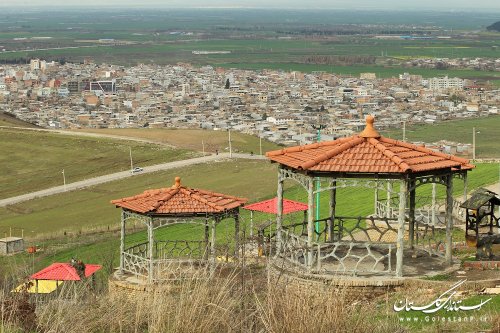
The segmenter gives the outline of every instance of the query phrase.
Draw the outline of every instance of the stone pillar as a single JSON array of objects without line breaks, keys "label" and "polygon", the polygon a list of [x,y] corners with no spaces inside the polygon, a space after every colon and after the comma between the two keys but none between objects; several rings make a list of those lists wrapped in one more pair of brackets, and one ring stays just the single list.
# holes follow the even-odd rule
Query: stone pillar
[{"label": "stone pillar", "polygon": [[414,248],[415,234],[415,202],[416,196],[415,198],[416,191],[415,186],[415,182],[416,181],[412,180],[408,182],[409,190],[409,234],[410,248],[412,249]]},{"label": "stone pillar", "polygon": [[309,177],[308,186],[308,208],[307,241],[308,252],[307,264],[310,269],[313,261],[313,254],[312,247],[314,231],[314,179]]},{"label": "stone pillar", "polygon": [[446,177],[446,247],[445,258],[448,265],[452,264],[452,245],[453,239],[452,241],[453,223],[453,180],[452,173]]},{"label": "stone pillar", "polygon": [[239,212],[236,212],[235,217],[234,215],[235,225],[235,232],[234,236],[235,244],[235,249],[234,254],[236,258],[239,258],[240,239],[239,235],[240,231],[240,227]]},{"label": "stone pillar", "polygon": [[402,180],[400,184],[399,202],[398,225],[397,248],[396,259],[396,277],[403,277],[403,260],[405,224],[405,213],[407,197],[407,184],[406,180]]},{"label": "stone pillar", "polygon": [[216,258],[215,239],[216,241],[216,225],[220,218],[216,217],[212,220],[211,227],[211,231],[210,250],[210,261],[213,267],[215,266]]},{"label": "stone pillar", "polygon": [[149,281],[150,283],[154,281],[154,254],[153,250],[154,246],[154,237],[153,232],[154,234],[153,226],[153,218],[150,217],[148,221],[148,247],[149,267]]},{"label": "stone pillar", "polygon": [[464,203],[467,199],[467,185],[468,187],[467,173],[464,173],[463,177],[464,185],[463,201]]},{"label": "stone pillar", "polygon": [[432,194],[431,213],[431,221],[433,226],[437,225],[436,224],[436,185],[437,187],[436,183],[432,183]]},{"label": "stone pillar", "polygon": [[205,244],[204,257],[202,257],[206,260],[208,260],[209,254],[210,251],[208,250],[210,249],[209,244],[209,223],[208,218],[205,218],[204,233],[204,240]]},{"label": "stone pillar", "polygon": [[121,227],[120,248],[120,262],[119,273],[122,274],[124,273],[124,259],[125,245],[126,221],[126,215],[124,211],[122,209],[121,216]]},{"label": "stone pillar", "polygon": [[276,225],[276,229],[277,253],[281,253],[282,245],[282,238],[281,234],[282,230],[283,208],[284,185],[284,178],[282,174],[282,170],[280,167],[278,174],[278,178],[277,201],[277,208]]},{"label": "stone pillar", "polygon": [[336,186],[337,184],[336,179],[332,179],[330,183],[331,191],[330,190],[329,212],[329,216],[330,218],[328,228],[328,241],[332,242],[337,240],[334,234],[335,219],[336,205]]},{"label": "stone pillar", "polygon": [[379,182],[380,181],[376,180],[376,185],[374,193],[374,215],[377,216],[378,216],[377,205],[378,207],[379,195],[379,190],[378,188]]},{"label": "stone pillar", "polygon": [[386,212],[386,218],[392,218],[391,209],[391,203],[392,185],[392,181],[389,180],[387,183],[387,193]]},{"label": "stone pillar", "polygon": [[250,229],[249,234],[252,239],[253,235],[253,228],[254,230],[253,221],[254,214],[252,209],[250,212]]}]

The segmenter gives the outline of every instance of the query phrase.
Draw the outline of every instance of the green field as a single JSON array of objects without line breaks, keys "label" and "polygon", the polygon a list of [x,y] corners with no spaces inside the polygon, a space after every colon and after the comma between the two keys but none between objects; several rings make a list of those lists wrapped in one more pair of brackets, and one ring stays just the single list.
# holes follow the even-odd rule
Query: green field
[{"label": "green field", "polygon": [[[490,117],[461,120],[456,120],[441,122],[434,125],[419,125],[407,126],[406,131],[406,137],[408,141],[421,141],[429,143],[435,142],[443,139],[461,143],[468,143],[472,144],[473,138],[473,128],[476,127],[476,158],[480,159],[485,158],[500,157],[499,145],[500,139],[500,116],[488,116]],[[402,129],[398,128],[385,131],[381,131],[384,135],[396,139],[402,140]]]},{"label": "green field", "polygon": [[[217,150],[220,152],[228,152],[229,148],[229,133],[226,131],[219,131],[188,129],[82,129],[77,132],[87,132],[99,134],[108,134],[126,137],[146,139],[155,142],[172,145],[178,148],[199,151],[211,152],[213,153]],[[259,154],[260,150],[260,143],[258,137],[233,131],[231,133],[231,142],[233,151],[238,152]],[[266,140],[262,140],[262,150],[263,154],[267,151],[279,149],[279,146]]]},{"label": "green field", "polygon": [[134,165],[145,166],[193,157],[199,154],[182,149],[174,149],[159,145],[120,140],[103,139],[55,134],[37,131],[0,128],[0,165],[2,169],[0,176],[0,199],[64,184],[62,170],[64,169],[67,184],[73,182],[97,176],[130,169],[129,150],[131,147]]}]

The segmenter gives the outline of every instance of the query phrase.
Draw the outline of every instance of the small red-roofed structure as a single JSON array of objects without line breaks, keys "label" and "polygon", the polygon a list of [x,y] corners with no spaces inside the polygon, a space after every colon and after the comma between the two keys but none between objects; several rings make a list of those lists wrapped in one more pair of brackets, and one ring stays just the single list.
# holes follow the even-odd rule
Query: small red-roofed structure
[{"label": "small red-roofed structure", "polygon": [[[44,280],[67,281],[81,281],[81,277],[73,266],[69,263],[54,263],[49,266],[36,273],[31,276],[31,279],[38,280]],[[99,265],[89,264],[85,264],[85,278],[91,277],[93,274],[103,267]]]},{"label": "small red-roofed structure", "polygon": [[78,272],[77,267],[69,263],[54,263],[38,272],[31,275],[30,279],[35,280],[35,293],[38,293],[38,286],[40,280],[47,281],[56,281],[55,288],[56,290],[60,284],[58,282],[69,281],[82,281],[82,278],[86,279],[90,278],[94,283],[94,274],[103,267],[101,265],[89,264],[84,264],[80,262],[79,264],[82,268],[82,272]]},{"label": "small red-roofed structure", "polygon": [[[374,126],[374,117],[367,116],[365,129],[357,135],[345,138],[267,152],[266,156],[271,162],[279,164],[278,185],[278,209],[276,221],[277,256],[296,269],[323,274],[379,274],[403,277],[403,252],[405,248],[416,257],[418,250],[434,257],[440,257],[445,265],[452,265],[453,206],[458,206],[452,197],[453,178],[463,179],[466,187],[467,172],[475,167],[468,160],[405,142],[383,137]],[[295,180],[306,190],[308,195],[307,238],[283,225],[284,205],[284,180]],[[337,190],[345,187],[362,187],[364,192],[374,188],[374,214],[366,217],[344,217],[337,213]],[[323,192],[330,192],[329,211],[327,218],[314,218],[315,195]],[[416,202],[416,188],[427,184],[432,184],[432,197],[427,201]],[[435,185],[444,185],[446,189],[445,212],[438,211]],[[387,200],[381,199],[378,192],[387,189]],[[400,185],[399,193],[392,190],[395,183]],[[350,207],[356,207],[358,203],[352,202]],[[442,212],[446,218],[441,219]]]},{"label": "small red-roofed structure", "polygon": [[[277,214],[278,212],[278,199],[276,196],[275,198],[255,203],[244,206],[243,209],[253,211],[257,211],[266,213]],[[283,199],[283,214],[287,214],[295,212],[304,211],[308,210],[307,204],[300,202],[287,199]]]},{"label": "small red-roofed structure", "polygon": [[[253,212],[255,211],[272,214],[278,214],[279,208],[279,202],[277,197],[274,198],[255,203],[244,206],[243,209],[250,210],[250,237],[253,237],[254,231],[254,216]],[[282,211],[284,215],[303,211],[305,215],[308,208],[307,204],[300,202],[287,199],[283,199],[283,206]],[[304,215],[304,219],[307,217]]]},{"label": "small red-roofed structure", "polygon": [[[171,278],[171,274],[178,269],[172,269],[172,264],[203,264],[206,260],[213,264],[217,256],[215,244],[216,236],[216,225],[226,218],[234,218],[234,233],[235,246],[234,255],[237,256],[240,242],[239,235],[239,208],[246,203],[247,199],[199,189],[189,188],[181,185],[181,178],[176,176],[174,185],[168,188],[149,190],[137,195],[111,201],[117,208],[122,208],[121,222],[120,267],[118,271],[122,274],[126,273],[145,278],[150,282]],[[156,230],[176,224],[196,224],[204,226],[205,237],[204,241],[157,239]],[[126,247],[126,224],[137,221],[146,226],[148,235],[147,241]],[[161,235],[167,235],[163,231]],[[224,253],[227,258],[228,253]]]}]

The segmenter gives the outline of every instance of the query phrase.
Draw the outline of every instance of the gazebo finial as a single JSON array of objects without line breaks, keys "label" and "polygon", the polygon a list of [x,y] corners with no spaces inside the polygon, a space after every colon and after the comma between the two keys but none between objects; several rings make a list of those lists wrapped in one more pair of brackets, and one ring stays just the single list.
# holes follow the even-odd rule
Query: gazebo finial
[{"label": "gazebo finial", "polygon": [[364,130],[359,134],[360,137],[367,138],[377,138],[382,137],[374,127],[374,118],[372,115],[368,115],[366,118],[366,126]]},{"label": "gazebo finial", "polygon": [[171,186],[173,187],[171,188],[180,188],[181,186],[181,177],[177,177],[179,176],[175,177],[175,184]]}]

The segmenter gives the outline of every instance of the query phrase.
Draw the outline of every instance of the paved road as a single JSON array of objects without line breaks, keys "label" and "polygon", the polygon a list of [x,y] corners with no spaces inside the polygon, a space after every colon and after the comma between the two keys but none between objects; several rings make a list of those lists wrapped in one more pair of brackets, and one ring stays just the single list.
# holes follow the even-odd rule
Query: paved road
[{"label": "paved road", "polygon": [[[18,196],[0,200],[0,207],[4,207],[10,205],[33,199],[56,194],[88,187],[104,183],[126,178],[136,175],[160,171],[214,161],[226,160],[230,158],[229,153],[222,153],[218,155],[212,155],[183,160],[143,167],[143,171],[139,173],[133,174],[129,171],[119,172],[89,179],[72,183],[66,184],[66,186],[59,186]],[[257,155],[241,154],[232,153],[232,158],[252,159],[259,160],[265,159],[265,157]]]}]

